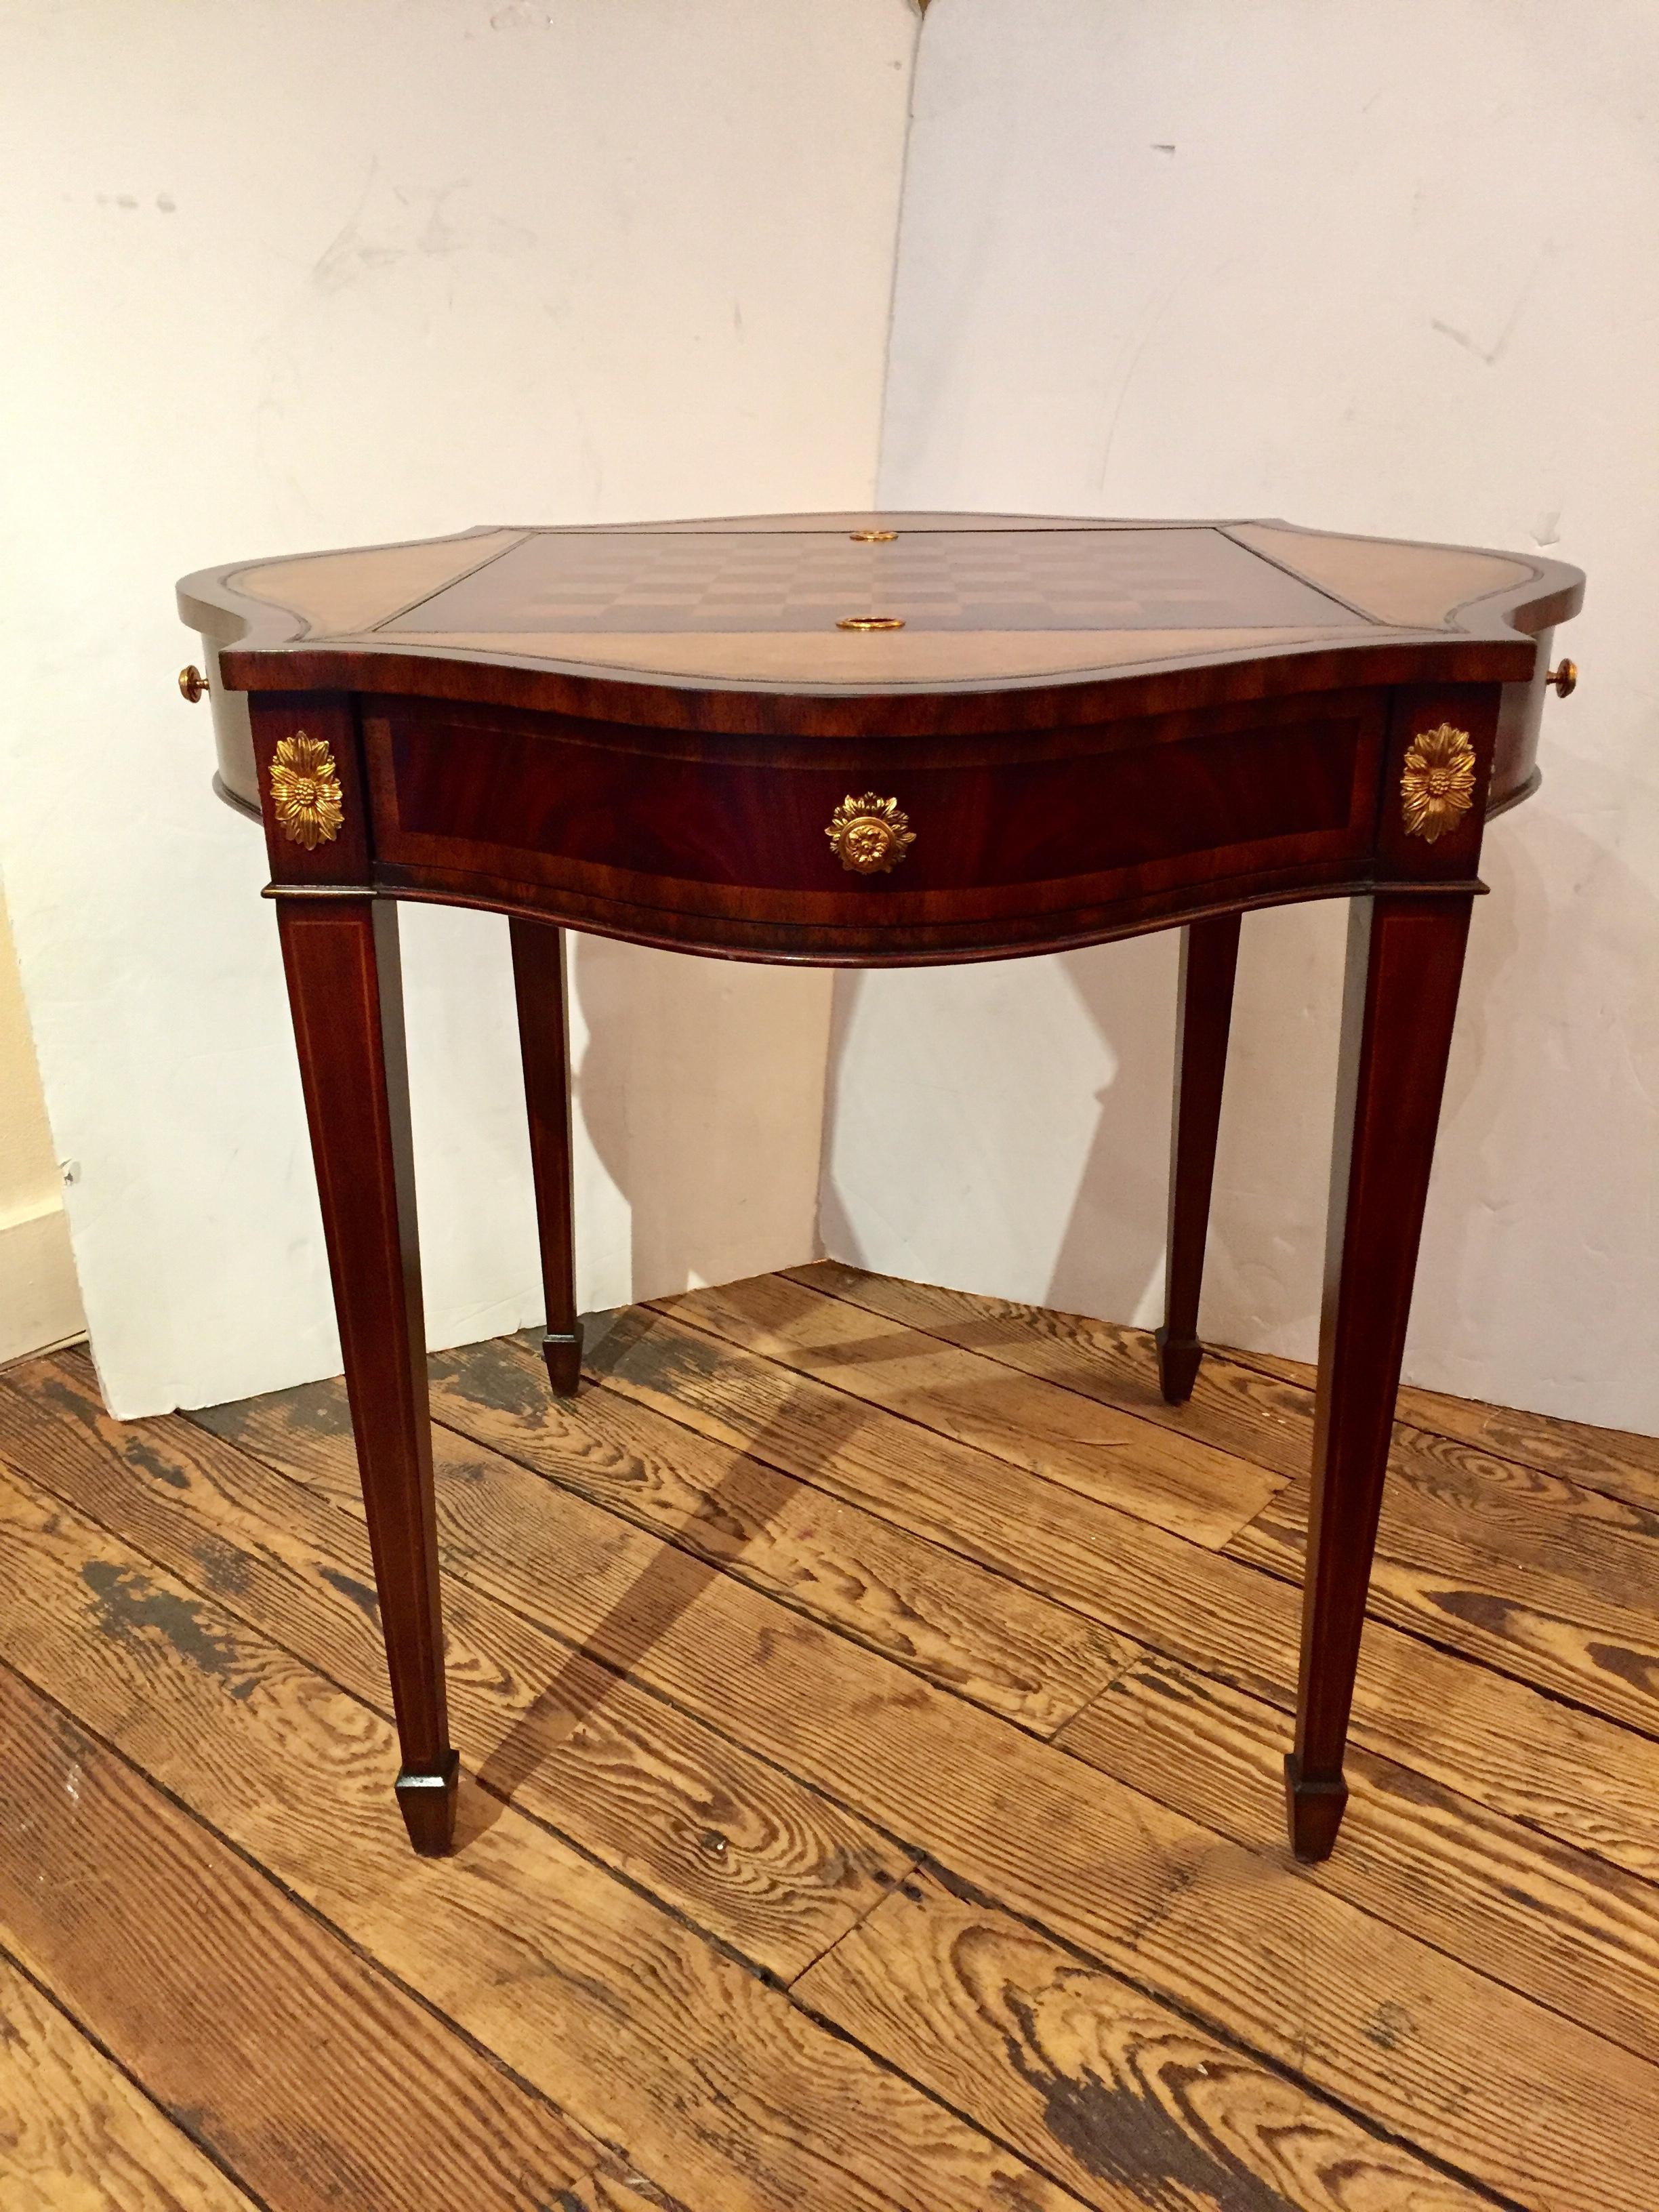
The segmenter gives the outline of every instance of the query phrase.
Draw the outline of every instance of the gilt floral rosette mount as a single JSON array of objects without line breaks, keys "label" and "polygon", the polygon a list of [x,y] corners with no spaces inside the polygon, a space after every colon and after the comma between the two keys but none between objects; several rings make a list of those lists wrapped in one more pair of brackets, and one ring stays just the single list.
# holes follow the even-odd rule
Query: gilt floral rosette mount
[{"label": "gilt floral rosette mount", "polygon": [[270,773],[272,801],[277,820],[286,836],[308,850],[337,838],[343,821],[342,791],[336,764],[328,743],[300,732],[282,739],[275,749]]},{"label": "gilt floral rosette mount", "polygon": [[850,872],[864,874],[890,872],[899,865],[916,840],[908,817],[896,799],[868,792],[859,797],[848,794],[836,810],[825,834],[842,866]]},{"label": "gilt floral rosette mount", "polygon": [[1404,819],[1407,830],[1431,843],[1456,826],[1473,804],[1475,779],[1475,755],[1468,732],[1444,722],[1414,738],[1406,754],[1401,781]]}]

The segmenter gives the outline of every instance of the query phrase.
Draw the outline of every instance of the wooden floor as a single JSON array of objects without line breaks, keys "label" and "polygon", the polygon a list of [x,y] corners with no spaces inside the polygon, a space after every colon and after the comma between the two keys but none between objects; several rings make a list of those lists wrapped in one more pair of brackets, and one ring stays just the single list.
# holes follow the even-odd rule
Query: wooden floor
[{"label": "wooden floor", "polygon": [[1279,1769],[1292,1689],[1311,1401],[1305,1369],[1261,1357],[1211,1357],[1186,1410],[1158,1401],[1146,1337],[823,1265],[599,1317],[580,1399],[552,1403],[528,1340],[494,1341],[433,1362],[453,1723],[466,1770],[458,1856],[414,1860],[389,1793],[396,1759],[343,1389],[337,1383],[125,1426],[104,1414],[83,1353],[58,1353],[0,1375],[0,2178],[3,2212],[1053,2212],[1080,2206],[1175,2212],[1445,2212],[1478,2206],[1655,2212],[1659,2191],[1659,1443],[1405,1393],[1357,1706],[1352,1806],[1334,1859],[1307,1870],[1282,1848]]}]

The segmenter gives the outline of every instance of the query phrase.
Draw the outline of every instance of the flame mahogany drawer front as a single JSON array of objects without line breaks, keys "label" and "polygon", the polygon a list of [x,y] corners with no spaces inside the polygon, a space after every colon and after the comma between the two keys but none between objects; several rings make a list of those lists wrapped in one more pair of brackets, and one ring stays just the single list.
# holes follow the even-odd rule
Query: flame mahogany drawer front
[{"label": "flame mahogany drawer front", "polygon": [[1578,608],[1583,577],[1561,564],[1478,550],[1356,539],[1269,523],[1110,523],[1039,517],[840,514],[550,530],[488,528],[449,539],[236,565],[185,580],[179,605],[207,646],[208,673],[184,672],[185,696],[212,699],[222,793],[263,821],[314,1157],[402,1756],[396,1797],[417,1850],[451,1847],[459,1753],[449,1739],[398,929],[402,899],[468,904],[507,913],[548,1326],[542,1345],[552,1392],[580,1388],[565,930],[763,961],[879,967],[1040,952],[1182,924],[1168,1247],[1157,1374],[1171,1405],[1191,1395],[1202,1354],[1196,1330],[1240,930],[1245,909],[1316,896],[1351,901],[1295,1741],[1285,1762],[1290,1838],[1305,1859],[1332,1850],[1345,1804],[1344,1750],[1421,1224],[1486,817],[1530,790],[1546,683],[1571,690],[1571,663],[1548,673],[1551,631]]},{"label": "flame mahogany drawer front", "polygon": [[[928,744],[726,738],[700,732],[694,749],[659,730],[369,697],[362,712],[378,880],[405,890],[510,887],[583,899],[596,927],[607,903],[684,919],[663,933],[696,939],[701,923],[730,919],[811,928],[890,930],[908,921],[1062,927],[1065,916],[1109,902],[1297,871],[1352,872],[1372,848],[1386,714],[1377,694],[1351,692],[1194,715]],[[876,816],[874,866],[866,872],[844,860],[831,834],[865,795],[896,802],[896,815]]]}]

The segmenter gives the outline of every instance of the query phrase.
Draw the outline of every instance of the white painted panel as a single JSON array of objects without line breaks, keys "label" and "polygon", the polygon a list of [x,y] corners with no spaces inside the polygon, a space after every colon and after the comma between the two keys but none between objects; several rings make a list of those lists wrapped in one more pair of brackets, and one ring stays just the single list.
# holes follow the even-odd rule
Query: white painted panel
[{"label": "white painted panel", "polygon": [[[1340,529],[1547,550],[1589,570],[1587,612],[1559,639],[1585,671],[1577,698],[1546,710],[1543,793],[1492,830],[1453,1067],[1407,1359],[1412,1377],[1457,1391],[1625,1426],[1659,1429],[1659,733],[1650,605],[1659,588],[1659,12],[1634,1],[1576,12],[1538,0],[936,0],[921,41],[904,204],[881,486],[885,503],[1131,515],[1273,514]],[[833,1249],[870,1264],[1127,1317],[1146,1312],[1166,1144],[1172,967],[1133,947],[943,980],[864,979],[839,1023],[825,1218]],[[1328,906],[1248,920],[1204,1326],[1213,1337],[1310,1354],[1318,1295],[1343,916]],[[1075,1102],[1102,1089],[1113,1158]],[[975,1172],[951,1183],[938,1157],[947,1139]],[[921,1189],[940,1202],[909,1214],[900,1194]]]},{"label": "white painted panel", "polygon": [[[378,0],[63,6],[20,0],[0,20],[0,169],[9,218],[0,289],[0,406],[9,427],[1,598],[9,635],[0,847],[58,1147],[82,1163],[70,1211],[96,1357],[112,1405],[125,1415],[224,1398],[329,1371],[337,1357],[259,836],[210,798],[211,732],[171,687],[191,645],[171,603],[173,578],[204,562],[507,523],[866,505],[872,492],[914,15],[906,0]],[[811,1256],[828,981],[580,945],[574,960],[579,1002],[604,1001],[606,1030],[580,1165],[583,1296],[637,1296]],[[431,1338],[453,1343],[536,1317],[538,1297],[502,927],[468,914],[418,914],[405,927]]]}]

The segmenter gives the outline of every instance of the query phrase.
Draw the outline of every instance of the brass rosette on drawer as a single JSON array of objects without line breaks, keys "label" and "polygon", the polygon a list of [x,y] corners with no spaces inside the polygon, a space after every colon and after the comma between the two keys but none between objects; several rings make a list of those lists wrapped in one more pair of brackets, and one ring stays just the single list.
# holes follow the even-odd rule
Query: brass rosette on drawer
[{"label": "brass rosette on drawer", "polygon": [[895,798],[883,798],[871,792],[857,798],[848,794],[837,807],[825,833],[843,868],[861,874],[890,872],[899,865],[915,840],[908,818]]}]

